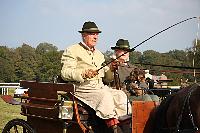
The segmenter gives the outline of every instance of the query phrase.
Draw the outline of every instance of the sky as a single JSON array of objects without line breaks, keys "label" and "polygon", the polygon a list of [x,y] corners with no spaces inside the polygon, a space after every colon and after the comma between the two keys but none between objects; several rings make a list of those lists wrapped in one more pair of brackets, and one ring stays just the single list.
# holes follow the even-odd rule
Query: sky
[{"label": "sky", "polygon": [[[0,0],[0,46],[7,46],[10,48],[15,48],[19,47],[24,43],[36,48],[39,43],[45,42],[53,44],[58,47],[59,50],[63,50],[71,45],[81,41],[81,36],[78,32],[82,27],[83,23],[87,21],[94,21],[102,32],[99,36],[97,47],[100,51],[104,52],[107,50],[111,50],[110,47],[115,45],[118,39],[122,38],[128,40],[132,48],[156,33],[178,22],[191,17],[200,17],[200,0]],[[177,49],[180,50],[184,50],[192,46],[193,41],[197,38],[197,32],[199,35],[198,23],[200,19],[191,19],[164,32],[144,43],[135,49],[137,51],[154,50],[162,53]]]}]

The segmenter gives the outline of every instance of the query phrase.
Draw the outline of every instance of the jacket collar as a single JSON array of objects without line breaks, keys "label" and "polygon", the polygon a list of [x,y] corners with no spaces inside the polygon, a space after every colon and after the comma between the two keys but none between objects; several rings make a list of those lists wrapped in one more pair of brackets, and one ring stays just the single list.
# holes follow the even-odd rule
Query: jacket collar
[{"label": "jacket collar", "polygon": [[80,45],[85,49],[89,51],[94,52],[95,50],[95,48],[92,48],[92,49],[87,46],[84,42],[80,42],[79,45]]}]

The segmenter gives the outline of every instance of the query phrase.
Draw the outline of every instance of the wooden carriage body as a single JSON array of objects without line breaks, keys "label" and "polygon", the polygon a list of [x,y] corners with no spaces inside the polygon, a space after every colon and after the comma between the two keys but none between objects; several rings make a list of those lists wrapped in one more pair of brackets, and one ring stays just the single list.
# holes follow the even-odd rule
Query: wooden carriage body
[{"label": "wooden carriage body", "polygon": [[[22,113],[20,114],[27,116],[27,122],[31,124],[32,127],[34,127],[37,133],[43,133],[51,131],[52,132],[58,133],[62,133],[64,129],[64,121],[60,119],[58,118],[59,112],[59,105],[61,102],[58,98],[58,91],[63,91],[67,93],[74,93],[75,88],[73,84],[59,83],[56,84],[52,83],[44,83],[21,81],[20,84],[21,87],[28,88],[28,97],[24,99],[28,102],[24,105],[22,105]],[[69,122],[69,120],[64,120],[67,122]]]},{"label": "wooden carriage body", "polygon": [[[49,132],[54,133],[61,133],[65,132],[70,133],[85,133],[90,132],[90,127],[87,127],[81,120],[84,114],[83,111],[80,117],[80,109],[78,105],[79,100],[74,97],[75,88],[74,84],[68,83],[51,83],[47,82],[25,81],[20,81],[20,86],[24,88],[28,88],[28,96],[21,97],[21,102],[16,101],[10,96],[3,96],[2,98],[8,103],[21,105],[21,114],[27,117],[27,122],[33,128],[36,133],[45,133]],[[157,105],[155,102],[133,101],[132,106],[133,113],[132,114],[132,133],[151,133],[151,120],[149,119]],[[59,116],[59,107],[62,101],[59,98],[58,94],[62,94],[68,95],[70,99],[73,103],[73,119],[61,119],[57,116]]]},{"label": "wooden carriage body", "polygon": [[152,133],[153,128],[154,124],[154,119],[153,119],[155,114],[155,110],[158,105],[158,103],[151,101],[133,101],[132,106],[133,113],[132,114],[132,133]]}]

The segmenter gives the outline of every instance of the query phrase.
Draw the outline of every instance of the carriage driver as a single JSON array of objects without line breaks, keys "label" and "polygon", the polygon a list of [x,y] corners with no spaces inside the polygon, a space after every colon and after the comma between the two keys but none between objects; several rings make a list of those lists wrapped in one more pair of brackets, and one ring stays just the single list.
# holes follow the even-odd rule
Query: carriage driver
[{"label": "carriage driver", "polygon": [[[96,115],[105,120],[105,123],[113,132],[120,128],[116,129],[118,122],[119,124],[121,116],[127,115],[127,96],[123,91],[119,90],[113,89],[103,84],[102,79],[106,72],[110,72],[109,67],[107,66],[101,70],[97,71],[102,65],[105,61],[104,56],[97,48],[96,50],[96,45],[98,40],[100,31],[94,22],[89,22],[84,23],[81,31],[80,31],[82,38],[82,42],[74,44],[67,48],[64,52],[62,56],[61,61],[63,65],[62,67],[61,74],[62,78],[67,81],[76,81],[75,86],[76,84],[76,89],[75,96],[96,111]],[[131,109],[129,104],[128,112],[131,113]]]}]

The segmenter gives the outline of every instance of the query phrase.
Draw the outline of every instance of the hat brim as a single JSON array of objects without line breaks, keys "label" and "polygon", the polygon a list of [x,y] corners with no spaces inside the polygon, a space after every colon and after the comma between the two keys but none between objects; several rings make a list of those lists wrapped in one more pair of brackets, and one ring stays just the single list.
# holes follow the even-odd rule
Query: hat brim
[{"label": "hat brim", "polygon": [[91,31],[88,30],[86,31],[77,31],[80,33],[101,33],[103,31],[95,30],[89,30]]},{"label": "hat brim", "polygon": [[131,49],[129,48],[125,48],[115,47],[111,47],[112,50],[116,50],[117,49],[127,51],[129,51],[130,53]]}]

